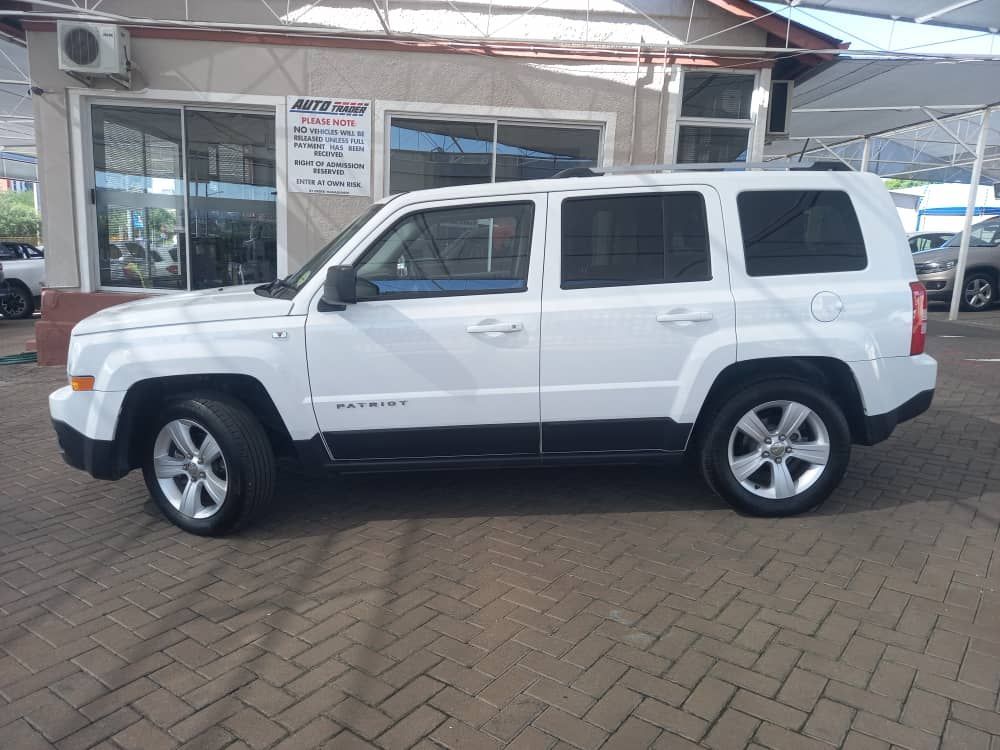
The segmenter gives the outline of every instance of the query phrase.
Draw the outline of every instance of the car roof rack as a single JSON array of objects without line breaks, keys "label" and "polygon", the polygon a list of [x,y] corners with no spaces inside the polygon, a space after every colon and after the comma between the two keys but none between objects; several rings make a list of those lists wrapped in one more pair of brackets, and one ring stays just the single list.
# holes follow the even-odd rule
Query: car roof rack
[{"label": "car roof rack", "polygon": [[768,162],[737,162],[665,164],[618,166],[603,168],[575,167],[563,170],[555,174],[552,178],[591,177],[609,175],[693,171],[785,171],[854,171],[851,167],[842,162],[830,160],[814,160],[798,161],[776,160]]}]

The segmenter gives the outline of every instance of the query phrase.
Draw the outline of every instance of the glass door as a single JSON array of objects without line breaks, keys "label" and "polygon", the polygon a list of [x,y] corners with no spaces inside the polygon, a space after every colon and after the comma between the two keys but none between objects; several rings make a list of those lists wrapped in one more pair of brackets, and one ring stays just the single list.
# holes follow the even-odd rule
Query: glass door
[{"label": "glass door", "polygon": [[277,274],[275,139],[275,115],[268,113],[207,110],[183,107],[95,104],[91,106],[98,273],[100,287],[160,290],[198,289],[266,282]]},{"label": "glass door", "polygon": [[187,109],[184,114],[186,135],[191,289],[199,289],[270,281],[276,277],[276,193],[274,116],[270,114],[193,110]]},{"label": "glass door", "polygon": [[96,105],[91,108],[94,169],[94,201],[96,208],[98,270],[100,286],[175,290],[187,288],[186,250],[184,244],[185,212],[184,208],[181,110],[177,109],[120,107]]}]

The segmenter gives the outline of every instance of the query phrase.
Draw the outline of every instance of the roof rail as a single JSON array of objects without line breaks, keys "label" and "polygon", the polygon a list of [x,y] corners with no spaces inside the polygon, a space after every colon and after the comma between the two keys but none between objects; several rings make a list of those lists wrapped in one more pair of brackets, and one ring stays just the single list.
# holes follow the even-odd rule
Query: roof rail
[{"label": "roof rail", "polygon": [[604,168],[574,167],[555,173],[554,178],[585,177],[620,174],[636,174],[666,172],[695,171],[752,171],[756,170],[767,171],[854,171],[846,163],[830,160],[813,160],[799,161],[776,160],[768,162],[734,162],[667,164],[616,166]]}]

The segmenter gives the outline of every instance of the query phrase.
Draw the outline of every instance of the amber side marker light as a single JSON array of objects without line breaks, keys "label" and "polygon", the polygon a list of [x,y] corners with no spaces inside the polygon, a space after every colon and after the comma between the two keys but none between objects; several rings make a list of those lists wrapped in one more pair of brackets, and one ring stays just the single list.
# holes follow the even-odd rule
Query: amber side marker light
[{"label": "amber side marker light", "polygon": [[73,391],[92,391],[94,388],[95,378],[92,376],[72,376],[70,379],[70,384]]}]

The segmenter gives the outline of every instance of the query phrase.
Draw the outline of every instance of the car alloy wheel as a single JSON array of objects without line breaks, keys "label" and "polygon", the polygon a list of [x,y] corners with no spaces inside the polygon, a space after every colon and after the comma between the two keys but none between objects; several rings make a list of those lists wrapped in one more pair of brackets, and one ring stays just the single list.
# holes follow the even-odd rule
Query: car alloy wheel
[{"label": "car alloy wheel", "polygon": [[27,309],[27,303],[25,297],[16,290],[12,290],[11,293],[4,297],[0,303],[0,312],[4,317],[14,319],[24,316]]},{"label": "car alloy wheel", "polygon": [[989,306],[993,299],[994,293],[992,281],[982,276],[975,276],[967,280],[964,292],[964,297],[966,305],[971,309],[980,310]]},{"label": "car alloy wheel", "polygon": [[218,442],[204,426],[191,419],[174,419],[163,426],[156,437],[153,447],[153,466],[158,484],[165,497],[178,512],[187,517],[195,519],[205,519],[214,516],[225,502],[228,491],[228,475],[226,461]]},{"label": "car alloy wheel", "polygon": [[803,493],[815,484],[823,474],[830,459],[831,449],[829,431],[816,412],[796,401],[781,400],[767,402],[751,409],[739,421],[731,432],[728,448],[729,467],[737,481],[748,491],[765,499],[784,500]]}]

